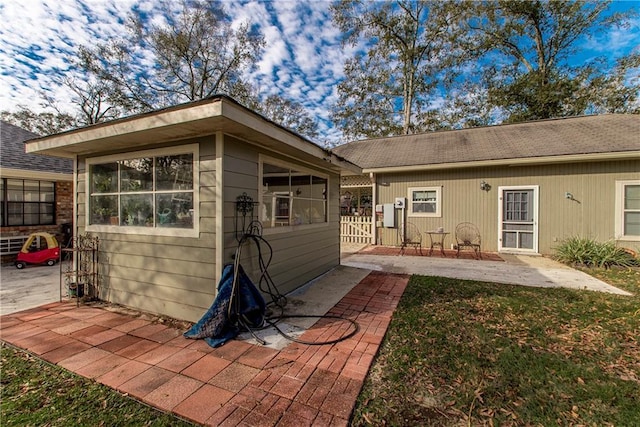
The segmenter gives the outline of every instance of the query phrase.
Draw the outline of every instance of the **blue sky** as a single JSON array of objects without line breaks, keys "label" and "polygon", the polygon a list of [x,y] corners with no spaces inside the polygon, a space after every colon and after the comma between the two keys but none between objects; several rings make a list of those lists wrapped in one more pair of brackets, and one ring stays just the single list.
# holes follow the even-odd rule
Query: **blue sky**
[{"label": "blue sky", "polygon": [[[118,35],[122,30],[125,16],[134,6],[152,13],[157,3],[151,0],[0,0],[0,110],[16,111],[20,105],[43,112],[41,92],[45,91],[57,100],[60,109],[70,111],[71,93],[52,82],[52,76],[64,74],[68,67],[65,57],[73,52],[81,45],[92,45]],[[266,45],[257,70],[247,77],[265,94],[278,94],[302,103],[318,121],[321,141],[339,141],[341,136],[330,121],[330,108],[337,99],[337,85],[343,77],[343,64],[358,47],[342,47],[340,41],[340,33],[332,24],[329,9],[330,2],[322,0],[241,1],[223,0],[236,23],[249,21],[260,28],[266,38]],[[585,51],[578,61],[604,55],[615,58],[640,48],[640,19],[636,18],[629,29],[617,30],[580,42]],[[640,9],[640,0],[614,2],[613,10]]]}]

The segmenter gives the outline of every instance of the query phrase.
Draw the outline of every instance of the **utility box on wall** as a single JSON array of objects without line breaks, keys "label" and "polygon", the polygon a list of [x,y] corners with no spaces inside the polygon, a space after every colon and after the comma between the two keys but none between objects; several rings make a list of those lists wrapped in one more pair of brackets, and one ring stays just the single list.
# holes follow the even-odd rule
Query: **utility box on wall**
[{"label": "utility box on wall", "polygon": [[383,221],[384,227],[390,228],[394,228],[395,226],[395,209],[394,204],[390,203],[392,204],[384,204],[383,207]]}]

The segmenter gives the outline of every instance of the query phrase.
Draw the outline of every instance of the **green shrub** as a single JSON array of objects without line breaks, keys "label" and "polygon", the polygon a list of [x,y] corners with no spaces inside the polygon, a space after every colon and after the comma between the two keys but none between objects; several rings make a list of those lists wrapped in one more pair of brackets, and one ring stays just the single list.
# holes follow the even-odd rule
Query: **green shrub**
[{"label": "green shrub", "polygon": [[637,259],[623,248],[617,247],[613,241],[602,242],[598,242],[592,239],[580,237],[571,237],[564,240],[555,249],[554,258],[560,262],[571,265],[605,268],[610,268],[611,266],[630,267],[640,265]]}]

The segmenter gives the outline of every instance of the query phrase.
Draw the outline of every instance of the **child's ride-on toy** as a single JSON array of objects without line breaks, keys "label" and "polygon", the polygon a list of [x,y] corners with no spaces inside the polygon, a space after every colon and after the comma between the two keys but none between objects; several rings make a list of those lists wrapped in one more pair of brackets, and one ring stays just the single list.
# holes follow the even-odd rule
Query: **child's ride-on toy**
[{"label": "child's ride-on toy", "polygon": [[60,247],[55,237],[49,233],[41,232],[36,233],[32,233],[25,242],[15,261],[15,266],[19,269],[23,269],[28,264],[45,264],[49,266],[55,265],[60,260]]}]

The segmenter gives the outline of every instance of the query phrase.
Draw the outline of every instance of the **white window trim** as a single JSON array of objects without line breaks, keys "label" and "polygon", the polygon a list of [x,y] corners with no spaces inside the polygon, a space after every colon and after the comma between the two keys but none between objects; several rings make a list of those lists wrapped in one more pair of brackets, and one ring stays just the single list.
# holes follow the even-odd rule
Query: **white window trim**
[{"label": "white window trim", "polygon": [[[430,187],[412,187],[408,188],[407,199],[408,197],[407,216],[410,217],[442,217],[442,186],[432,186]],[[413,213],[413,191],[436,191],[436,211],[433,213]]]},{"label": "white window trim", "polygon": [[[87,158],[86,163],[84,184],[85,186],[85,217],[86,231],[90,232],[113,233],[135,235],[163,236],[178,237],[199,237],[199,206],[199,143],[164,148],[122,153],[118,154],[96,157]],[[90,166],[96,164],[106,163],[142,157],[152,157],[172,155],[178,155],[180,154],[193,154],[193,185],[194,189],[193,196],[194,211],[193,218],[193,229],[180,228],[142,227],[111,225],[102,224],[96,225],[90,225]]]},{"label": "white window trim", "polygon": [[[267,227],[263,228],[263,235],[270,235],[297,231],[300,230],[307,230],[317,228],[328,228],[330,223],[330,177],[326,174],[320,172],[313,169],[307,168],[299,164],[278,159],[263,154],[259,154],[258,159],[259,163],[258,184],[259,193],[258,202],[258,210],[261,211],[263,204],[263,164],[267,163],[282,167],[290,168],[294,168],[298,171],[311,174],[327,180],[326,200],[325,200],[327,212],[326,222],[322,223],[302,224],[277,227]],[[260,215],[258,215],[258,219],[261,220]]]},{"label": "white window trim", "polygon": [[634,241],[640,241],[640,236],[630,236],[624,235],[624,190],[626,185],[640,185],[640,180],[626,180],[624,181],[616,181],[615,184],[615,240]]}]

